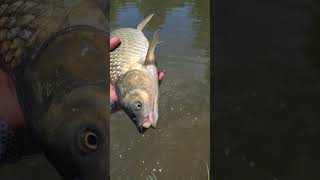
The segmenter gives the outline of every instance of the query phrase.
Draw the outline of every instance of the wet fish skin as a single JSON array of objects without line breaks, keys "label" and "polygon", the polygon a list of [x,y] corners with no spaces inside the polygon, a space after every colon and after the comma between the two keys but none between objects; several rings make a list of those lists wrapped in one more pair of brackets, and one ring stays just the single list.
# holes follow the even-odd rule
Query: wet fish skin
[{"label": "wet fish skin", "polygon": [[117,29],[111,32],[111,37],[116,37],[120,38],[121,42],[120,46],[110,53],[110,74],[111,82],[114,84],[120,105],[139,130],[142,133],[151,126],[155,129],[158,118],[158,102],[159,96],[158,77],[158,73],[154,56],[155,47],[158,40],[159,31],[155,31],[151,44],[146,38],[142,31],[143,28],[152,17],[154,14],[150,15],[138,25],[137,29],[129,28],[123,28]]},{"label": "wet fish skin", "polygon": [[[77,176],[80,180],[103,179],[109,174],[107,165],[108,139],[106,132],[109,120],[106,109],[108,102],[105,97],[107,90],[105,83],[105,65],[104,60],[107,55],[104,44],[100,44],[100,40],[107,42],[108,38],[104,33],[88,32],[77,30],[58,37],[36,58],[32,62],[27,64],[24,68],[23,74],[17,78],[18,89],[22,90],[26,96],[20,98],[26,105],[26,116],[35,135],[39,140],[47,158],[58,171],[65,179],[72,179]],[[98,145],[94,149],[90,150],[91,146],[84,145],[83,137],[87,134],[81,133],[86,129],[97,138]],[[96,70],[91,72],[86,71],[88,68]]]},{"label": "wet fish skin", "polygon": [[[78,18],[79,13],[74,15],[71,13],[81,11],[85,12],[89,9],[83,6],[89,5],[93,8],[92,4],[97,4],[105,11],[109,0],[30,0],[0,0],[0,67],[9,72],[13,71],[19,65],[32,54],[33,50],[40,46],[42,42],[46,40],[50,35],[59,30],[68,26],[77,24],[82,21],[83,18]],[[91,24],[98,25],[102,18],[90,18]],[[104,30],[107,22],[105,21],[99,26]],[[96,11],[97,15],[101,11]],[[81,9],[82,6],[87,9]]]},{"label": "wet fish skin", "polygon": [[[107,55],[105,48],[100,42],[107,42],[108,38],[104,34],[81,31],[71,32],[61,36],[49,44],[40,57],[34,59],[33,54],[46,40],[59,30],[75,25],[90,25],[100,29],[105,29],[107,21],[103,14],[94,3],[106,3],[102,0],[0,0],[0,68],[4,68],[8,73],[14,77],[20,102],[24,107],[24,115],[36,138],[33,140],[40,144],[46,156],[51,163],[65,179],[72,179],[76,178],[80,180],[105,179],[108,173],[107,161],[108,144],[106,130],[109,118],[105,109],[107,102],[105,98],[107,87],[85,86],[75,88],[69,87],[70,83],[65,83],[66,80],[77,81],[100,81],[105,82],[105,73],[104,61]],[[84,137],[89,134],[99,142],[99,147],[89,152]],[[84,54],[80,54],[85,46],[81,47],[84,42],[89,48]],[[97,70],[85,74],[87,67]],[[70,56],[80,61],[78,64],[70,60]],[[64,41],[62,51],[59,42]],[[88,18],[87,11],[93,12]],[[67,88],[69,92],[60,92]],[[88,129],[88,133],[82,131]],[[88,66],[87,62],[92,62]],[[84,19],[83,14],[87,15]]]},{"label": "wet fish skin", "polygon": [[[34,42],[36,34],[36,29],[41,26],[39,22],[41,18],[35,18],[35,17],[43,14],[42,10],[46,10],[45,5],[43,8],[43,3],[39,2],[29,1],[16,1],[1,1],[0,4],[0,50],[1,48],[0,56],[1,60],[0,61],[3,67],[6,67],[6,69],[12,69],[16,67],[26,55],[27,48],[29,48]],[[8,48],[8,43],[10,45]]]}]

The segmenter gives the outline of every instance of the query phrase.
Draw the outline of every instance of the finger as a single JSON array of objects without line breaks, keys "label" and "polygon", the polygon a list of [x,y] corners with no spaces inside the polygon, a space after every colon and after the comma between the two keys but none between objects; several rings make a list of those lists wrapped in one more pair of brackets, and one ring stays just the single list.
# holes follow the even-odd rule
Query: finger
[{"label": "finger", "polygon": [[1,98],[0,105],[0,117],[5,118],[3,119],[7,120],[8,125],[12,128],[19,128],[24,126],[25,125],[22,111],[19,104],[18,98],[17,98],[14,85],[12,81],[6,73],[1,70],[0,71],[0,100]]},{"label": "finger", "polygon": [[165,74],[163,73],[165,72],[158,72],[159,85],[161,85],[163,79]]},{"label": "finger", "polygon": [[113,103],[116,103],[118,99],[116,94],[114,86],[113,87],[112,83],[110,83],[110,96]]},{"label": "finger", "polygon": [[160,77],[158,77],[160,81],[164,78],[165,75],[164,72],[159,72],[158,75]]},{"label": "finger", "polygon": [[110,40],[110,51],[111,51],[117,47],[120,43],[120,39],[116,37],[112,38]]},{"label": "finger", "polygon": [[110,95],[111,103],[110,101],[111,105],[111,109],[110,113],[113,113],[118,111],[122,109],[121,108],[118,102],[118,99],[116,94],[115,89],[112,83],[110,83]]}]

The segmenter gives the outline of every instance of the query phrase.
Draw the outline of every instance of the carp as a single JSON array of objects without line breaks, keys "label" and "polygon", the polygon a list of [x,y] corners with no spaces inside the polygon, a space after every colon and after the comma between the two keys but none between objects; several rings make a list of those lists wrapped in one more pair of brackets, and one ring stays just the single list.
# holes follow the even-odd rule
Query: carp
[{"label": "carp", "polygon": [[35,143],[41,145],[41,149],[49,161],[65,179],[89,180],[94,179],[106,179],[109,175],[108,159],[109,145],[108,127],[109,116],[106,110],[108,91],[105,81],[108,75],[104,70],[108,68],[104,60],[109,57],[106,49],[109,40],[108,33],[105,29],[108,22],[105,13],[100,9],[106,9],[107,0],[0,0],[0,66],[7,71],[14,80],[18,97],[29,129],[32,133]]},{"label": "carp", "polygon": [[138,25],[136,29],[132,28],[120,28],[111,32],[111,38],[116,37],[120,38],[121,43],[114,51],[110,52],[110,74],[111,82],[114,86],[119,100],[119,104],[136,126],[141,134],[147,129],[151,127],[155,128],[158,120],[158,105],[159,93],[158,72],[155,57],[155,50],[159,37],[159,29],[155,32],[150,43],[142,31],[145,26],[152,18],[153,14],[152,14],[147,17]]}]

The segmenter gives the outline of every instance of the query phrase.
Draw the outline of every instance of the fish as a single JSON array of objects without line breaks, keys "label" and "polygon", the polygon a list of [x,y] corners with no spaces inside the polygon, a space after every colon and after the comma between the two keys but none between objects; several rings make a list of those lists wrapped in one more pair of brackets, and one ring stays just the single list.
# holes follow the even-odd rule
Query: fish
[{"label": "fish", "polygon": [[[11,72],[31,57],[33,52],[48,38],[55,32],[68,26],[80,24],[84,23],[104,29],[109,23],[106,19],[106,14],[101,10],[106,11],[109,0],[79,0],[77,1],[69,0],[0,0],[0,67],[4,69],[8,72]],[[90,16],[88,17],[87,12],[95,12]],[[86,21],[83,20],[85,16]]]},{"label": "fish", "polygon": [[110,35],[111,38],[116,37],[120,38],[121,44],[114,50],[110,54],[110,79],[115,88],[116,93],[119,101],[119,105],[124,111],[135,125],[140,133],[144,133],[149,127],[156,128],[158,117],[159,88],[157,64],[155,58],[155,49],[158,42],[160,29],[156,30],[150,43],[142,31],[146,24],[150,21],[154,14],[151,14],[138,24],[137,28],[121,28],[113,30]]},{"label": "fish", "polygon": [[[13,78],[19,102],[23,110],[23,114],[27,122],[27,130],[31,132],[34,143],[40,146],[43,153],[51,164],[64,179],[76,180],[107,179],[109,172],[108,162],[109,138],[107,133],[109,118],[105,108],[108,103],[106,96],[107,88],[105,81],[107,75],[105,71],[105,60],[109,54],[105,52],[110,34],[105,29],[108,21],[98,4],[108,4],[103,0],[4,0],[0,0],[0,66]],[[87,71],[87,68],[95,69],[95,71]]]}]

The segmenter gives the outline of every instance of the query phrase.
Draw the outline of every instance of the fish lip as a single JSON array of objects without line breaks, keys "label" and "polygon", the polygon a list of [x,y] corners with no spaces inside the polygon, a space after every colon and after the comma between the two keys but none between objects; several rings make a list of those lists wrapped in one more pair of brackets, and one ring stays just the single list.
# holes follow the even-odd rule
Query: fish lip
[{"label": "fish lip", "polygon": [[[151,121],[150,123],[149,115],[148,115],[144,117],[142,123],[141,121],[141,125],[140,122],[138,126],[137,125],[138,131],[141,133],[139,134],[144,134],[152,125]],[[147,128],[143,127],[144,123],[148,123],[147,122],[151,124],[149,128]]]},{"label": "fish lip", "polygon": [[145,122],[144,124],[143,122],[143,127],[146,128],[150,128],[151,127],[151,123],[149,122]]},{"label": "fish lip", "polygon": [[149,128],[145,128],[142,126],[138,126],[137,128],[140,134],[144,134]]},{"label": "fish lip", "polygon": [[149,115],[148,115],[144,117],[142,124],[146,123],[147,122],[151,123],[152,124],[150,121]]}]

